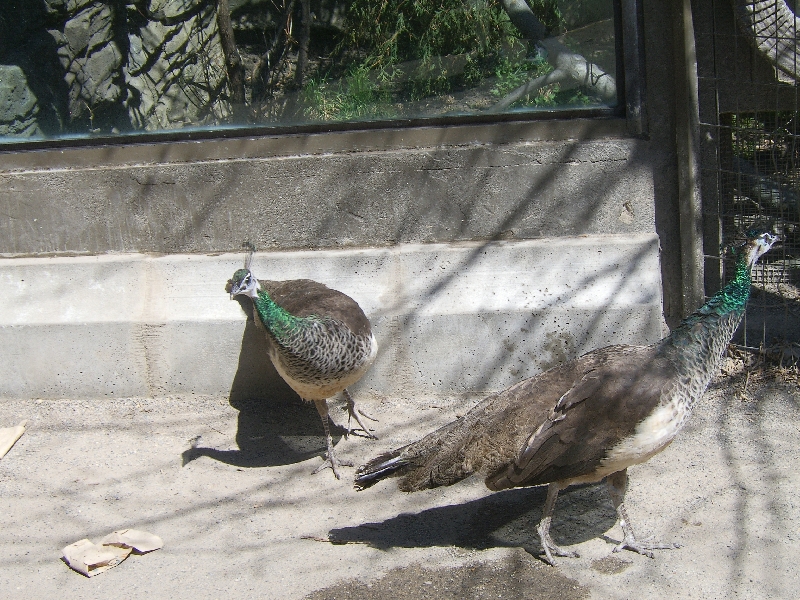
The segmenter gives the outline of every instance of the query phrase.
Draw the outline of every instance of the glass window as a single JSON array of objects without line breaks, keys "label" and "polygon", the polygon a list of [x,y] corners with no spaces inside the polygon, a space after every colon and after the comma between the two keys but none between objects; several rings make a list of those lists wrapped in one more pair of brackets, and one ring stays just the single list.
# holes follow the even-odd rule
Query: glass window
[{"label": "glass window", "polygon": [[152,133],[241,129],[344,126],[367,122],[412,123],[569,111],[610,114],[618,104],[616,69],[619,57],[613,0],[269,0],[1,0],[0,5],[0,142],[115,136]]}]

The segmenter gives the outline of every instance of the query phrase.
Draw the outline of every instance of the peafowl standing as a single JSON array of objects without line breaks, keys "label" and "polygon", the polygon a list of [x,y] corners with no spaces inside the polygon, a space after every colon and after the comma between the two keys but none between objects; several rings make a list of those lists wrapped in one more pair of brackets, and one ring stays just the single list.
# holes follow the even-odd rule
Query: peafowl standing
[{"label": "peafowl standing", "polygon": [[368,319],[357,303],[347,295],[312,280],[260,281],[253,276],[249,267],[255,249],[249,245],[250,250],[245,267],[236,271],[230,282],[230,296],[245,295],[253,300],[255,324],[265,330],[269,356],[278,373],[302,399],[314,402],[322,420],[327,446],[327,459],[314,473],[330,466],[336,478],[340,478],[339,466],[347,464],[336,459],[330,431],[327,399],[342,391],[348,403],[349,416],[355,419],[368,437],[377,439],[362,422],[361,415],[372,419],[357,407],[346,388],[361,379],[373,362],[377,353],[377,344]]},{"label": "peafowl standing", "polygon": [[605,479],[625,537],[614,549],[615,553],[625,548],[652,557],[654,549],[675,546],[636,539],[624,503],[628,467],[642,463],[664,449],[681,429],[716,371],[725,350],[743,316],[751,285],[752,266],[778,240],[775,235],[751,232],[746,242],[734,250],[737,259],[734,279],[660,342],[649,346],[611,346],[597,349],[487,398],[462,417],[415,442],[377,457],[356,470],[355,487],[362,490],[389,476],[400,476],[399,489],[409,492],[456,483],[476,472],[484,476],[489,490],[549,484],[542,518],[537,528],[547,563],[554,564],[553,556],[578,556],[575,552],[557,546],[548,533],[558,492],[571,484],[595,482]]}]

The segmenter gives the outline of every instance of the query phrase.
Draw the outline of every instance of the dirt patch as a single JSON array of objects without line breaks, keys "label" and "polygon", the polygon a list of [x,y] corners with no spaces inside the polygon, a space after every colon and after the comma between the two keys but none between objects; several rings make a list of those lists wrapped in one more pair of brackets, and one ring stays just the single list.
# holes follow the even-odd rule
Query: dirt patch
[{"label": "dirt patch", "polygon": [[474,563],[450,568],[430,569],[415,565],[395,570],[376,580],[367,582],[350,580],[308,595],[304,600],[335,600],[355,598],[369,598],[373,600],[409,600],[434,597],[438,600],[478,600],[502,598],[508,600],[542,600],[556,598],[563,600],[579,600],[589,597],[590,589],[566,577],[557,570],[547,566],[523,552],[517,552],[506,560],[484,563]]},{"label": "dirt patch", "polygon": [[603,574],[612,575],[621,573],[629,567],[632,563],[631,561],[623,559],[615,555],[611,555],[591,562],[591,568],[596,571]]}]

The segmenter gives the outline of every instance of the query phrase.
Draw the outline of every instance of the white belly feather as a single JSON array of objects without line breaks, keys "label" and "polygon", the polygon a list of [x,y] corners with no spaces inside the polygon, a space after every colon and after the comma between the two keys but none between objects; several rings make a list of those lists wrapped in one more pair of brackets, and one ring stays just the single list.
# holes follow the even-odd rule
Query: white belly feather
[{"label": "white belly feather", "polygon": [[673,401],[658,409],[638,425],[633,435],[621,441],[607,453],[606,457],[601,463],[601,470],[608,474],[621,470],[630,466],[644,462],[665,448],[674,438],[685,422],[689,415],[689,411],[683,403]]}]

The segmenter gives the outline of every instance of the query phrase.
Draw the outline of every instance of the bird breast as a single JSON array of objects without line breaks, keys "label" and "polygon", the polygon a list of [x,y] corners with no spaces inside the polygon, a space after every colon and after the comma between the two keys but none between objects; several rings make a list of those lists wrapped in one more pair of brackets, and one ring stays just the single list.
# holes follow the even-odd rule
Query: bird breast
[{"label": "bird breast", "polygon": [[377,343],[373,335],[365,336],[355,336],[349,335],[347,340],[339,339],[335,336],[323,336],[315,340],[317,343],[305,347],[302,352],[290,352],[287,348],[274,345],[270,348],[270,357],[276,369],[283,379],[305,400],[322,400],[332,396],[361,379],[373,362],[377,354]]},{"label": "bird breast", "polygon": [[657,408],[654,412],[639,423],[632,435],[622,440],[609,450],[601,463],[600,469],[603,476],[619,471],[633,465],[644,462],[665,448],[674,438],[690,415],[690,408],[678,399],[673,399],[668,403]]}]

